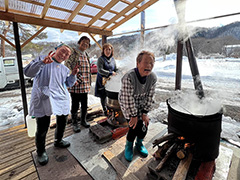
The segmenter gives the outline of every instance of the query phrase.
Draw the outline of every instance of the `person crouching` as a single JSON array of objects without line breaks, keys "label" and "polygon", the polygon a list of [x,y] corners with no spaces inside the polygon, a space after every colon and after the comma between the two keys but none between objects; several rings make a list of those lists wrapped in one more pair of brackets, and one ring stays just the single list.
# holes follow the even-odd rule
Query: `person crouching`
[{"label": "person crouching", "polygon": [[142,142],[147,133],[148,128],[149,120],[147,113],[151,110],[151,107],[153,103],[153,96],[155,92],[155,88],[157,80],[156,75],[152,71],[155,62],[155,58],[154,54],[148,51],[143,51],[138,54],[136,61],[137,61],[137,67],[129,71],[123,76],[121,80],[122,84],[119,94],[119,100],[120,106],[125,118],[129,123],[129,129],[126,142],[125,149],[125,159],[128,161],[132,161],[133,157],[133,144],[136,137],[137,137],[135,145],[137,149],[142,156],[147,157],[148,155],[148,151],[144,146]]}]

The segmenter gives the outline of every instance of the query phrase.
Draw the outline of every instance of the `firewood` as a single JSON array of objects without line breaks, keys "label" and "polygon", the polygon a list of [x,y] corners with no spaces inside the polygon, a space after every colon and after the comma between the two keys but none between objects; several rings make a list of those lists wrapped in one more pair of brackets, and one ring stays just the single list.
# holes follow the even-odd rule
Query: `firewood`
[{"label": "firewood", "polygon": [[169,140],[174,139],[178,136],[177,135],[173,133],[170,133],[166,135],[155,140],[154,139],[153,146],[154,147],[159,144],[163,142]]},{"label": "firewood", "polygon": [[157,151],[152,155],[157,159],[162,159],[165,155],[167,151],[171,146],[174,142],[175,141],[169,141],[165,142],[162,146],[158,146],[158,147]]},{"label": "firewood", "polygon": [[174,175],[172,179],[173,180],[185,180],[189,169],[190,165],[192,161],[193,156],[192,153],[189,153],[188,158],[185,159],[180,161],[180,162]]},{"label": "firewood", "polygon": [[156,168],[156,171],[160,171],[162,168],[164,164],[173,152],[174,152],[178,145],[176,144],[178,143],[174,143],[168,150],[166,153],[166,154],[162,160],[160,162]]},{"label": "firewood", "polygon": [[186,150],[182,149],[180,149],[176,154],[176,155],[180,160],[184,159],[187,155],[187,154]]}]

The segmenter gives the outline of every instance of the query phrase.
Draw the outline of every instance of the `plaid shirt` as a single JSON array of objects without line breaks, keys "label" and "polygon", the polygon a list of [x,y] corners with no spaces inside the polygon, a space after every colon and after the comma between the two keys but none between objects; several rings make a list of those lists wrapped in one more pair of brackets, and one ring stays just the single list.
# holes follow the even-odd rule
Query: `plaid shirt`
[{"label": "plaid shirt", "polygon": [[65,65],[72,71],[75,66],[76,66],[78,61],[80,62],[79,72],[78,72],[77,76],[77,80],[78,84],[75,84],[73,87],[69,88],[69,92],[72,93],[86,93],[90,92],[91,82],[90,63],[87,54],[75,49],[74,50],[74,51],[67,61],[65,61]]},{"label": "plaid shirt", "polygon": [[155,90],[157,79],[156,74],[152,73],[147,77],[146,82],[147,83],[141,84],[140,82],[134,70],[134,68],[127,73],[123,76],[122,81],[121,89],[119,95],[119,101],[121,108],[122,111],[126,119],[130,119],[132,117],[137,117],[135,116],[142,117],[140,116],[144,113],[150,112],[152,104],[154,103],[153,98],[153,96],[155,92]]}]

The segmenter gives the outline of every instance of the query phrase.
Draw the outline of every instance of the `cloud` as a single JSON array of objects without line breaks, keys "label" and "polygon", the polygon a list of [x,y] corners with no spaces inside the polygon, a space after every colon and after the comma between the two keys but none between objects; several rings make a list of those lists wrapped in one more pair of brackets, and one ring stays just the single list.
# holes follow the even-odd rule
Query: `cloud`
[{"label": "cloud", "polygon": [[51,28],[47,28],[43,31],[46,32],[47,32],[48,38],[43,40],[36,40],[32,42],[36,42],[42,41],[53,42],[61,42],[74,41],[78,41],[79,37],[78,33],[74,31],[64,30],[61,34],[60,29]]}]

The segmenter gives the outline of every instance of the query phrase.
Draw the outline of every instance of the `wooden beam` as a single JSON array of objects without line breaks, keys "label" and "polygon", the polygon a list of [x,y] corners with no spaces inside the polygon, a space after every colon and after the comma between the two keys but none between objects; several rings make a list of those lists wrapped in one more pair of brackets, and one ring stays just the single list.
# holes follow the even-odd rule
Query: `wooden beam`
[{"label": "wooden beam", "polygon": [[8,12],[9,8],[9,0],[5,0],[5,12]]},{"label": "wooden beam", "polygon": [[44,30],[47,28],[45,27],[43,27],[30,38],[21,45],[21,49],[22,48],[26,45],[33,39],[37,36]]},{"label": "wooden beam", "polygon": [[8,43],[14,48],[16,48],[16,46],[2,35],[0,33],[0,37]]},{"label": "wooden beam", "polygon": [[118,19],[123,15],[125,14],[133,8],[138,4],[142,2],[144,0],[137,0],[135,1],[128,6],[120,12],[110,20],[101,27],[101,29],[104,29],[112,23],[116,21]]},{"label": "wooden beam", "polygon": [[181,86],[182,72],[182,63],[183,47],[183,40],[178,40],[177,45],[177,53],[176,68],[175,84],[175,90],[181,90]]},{"label": "wooden beam", "polygon": [[[51,5],[50,6],[49,8],[56,10],[62,11],[67,13],[71,13],[74,11],[66,9],[59,7]],[[35,5],[44,7],[45,4],[40,2],[29,0],[18,0],[20,1],[29,3]],[[86,14],[78,12],[77,16],[78,15],[80,15],[86,17],[92,18],[95,17],[87,14]],[[108,21],[106,19],[100,18],[100,20],[104,21]],[[113,11],[110,12],[117,14],[117,12]],[[87,5],[91,6],[92,4],[87,3]],[[76,0],[74,0],[77,2],[80,2]],[[101,6],[96,6],[99,7]]]},{"label": "wooden beam", "polygon": [[100,17],[106,13],[110,8],[111,10],[111,6],[112,7],[120,1],[118,0],[112,0],[111,2],[110,0],[110,4],[109,2],[106,7],[100,11],[97,15],[88,22],[87,26],[89,27],[90,26],[100,18],[98,17]]},{"label": "wooden beam", "polygon": [[191,71],[194,84],[194,85],[196,92],[196,93],[201,100],[204,96],[204,92],[200,77],[199,70],[198,71],[197,61],[195,57],[191,41],[190,36],[185,42],[185,47],[187,52],[188,58],[189,63]]},{"label": "wooden beam", "polygon": [[[120,0],[120,1],[129,5],[132,3],[126,0]],[[139,8],[141,7],[137,5],[134,7]]]},{"label": "wooden beam", "polygon": [[[101,10],[104,8],[95,4],[89,3],[89,1],[86,5],[96,8]],[[107,10],[111,13],[116,14],[118,14],[118,12],[113,10],[109,10],[111,9]],[[76,1],[78,0],[74,0]]]},{"label": "wooden beam", "polygon": [[115,156],[112,152],[108,150],[109,151],[107,151],[103,153],[103,157],[106,158],[106,159],[112,166],[115,170],[118,176],[118,178],[122,179],[123,180],[138,180],[138,179],[129,169],[131,168],[127,168],[122,162],[122,161],[119,160],[118,157]]},{"label": "wooden beam", "polygon": [[88,33],[92,39],[93,39],[100,49],[102,49],[101,45],[100,45],[92,35],[93,34]]},{"label": "wooden beam", "polygon": [[66,21],[66,23],[70,23],[78,13],[88,1],[89,0],[81,0],[78,5],[71,14],[70,16]]},{"label": "wooden beam", "polygon": [[48,10],[51,4],[52,0],[46,0],[44,7],[41,14],[40,18],[44,18],[45,17]]},{"label": "wooden beam", "polygon": [[80,32],[78,31],[84,32],[98,34],[110,36],[112,35],[112,32],[110,31],[102,30],[95,28],[85,27],[80,25],[74,24],[68,24],[63,22],[47,20],[45,19],[41,19],[36,17],[32,17],[24,15],[16,14],[12,13],[0,12],[0,19],[10,21],[23,23],[36,25],[49,27],[63,29],[75,31]]},{"label": "wooden beam", "polygon": [[173,177],[172,180],[185,180],[187,176],[188,171],[192,161],[193,155],[192,153],[189,153],[187,158],[183,160],[181,160]]},{"label": "wooden beam", "polygon": [[142,6],[140,6],[142,7],[136,10],[130,14],[125,18],[120,21],[110,28],[111,31],[116,28],[120,26],[120,25],[124,23],[139,13],[150,6],[158,1],[159,0],[151,0],[149,1]]}]

